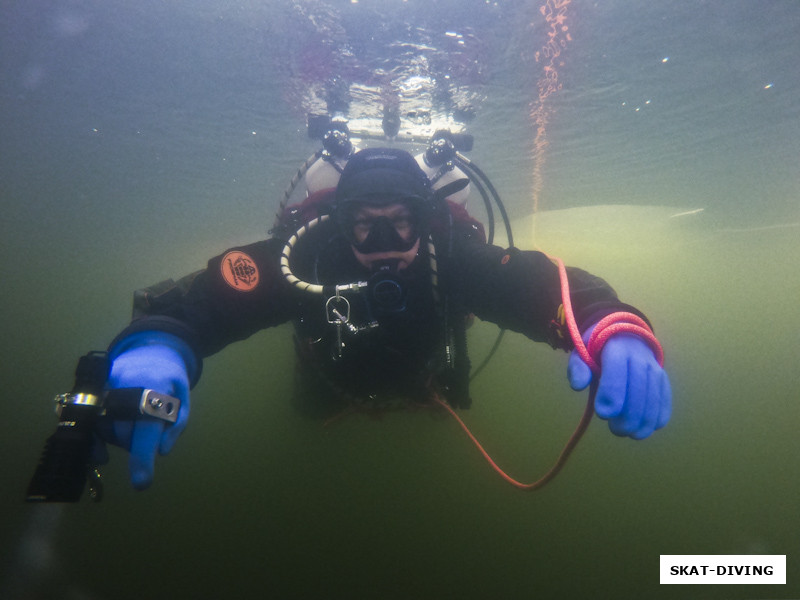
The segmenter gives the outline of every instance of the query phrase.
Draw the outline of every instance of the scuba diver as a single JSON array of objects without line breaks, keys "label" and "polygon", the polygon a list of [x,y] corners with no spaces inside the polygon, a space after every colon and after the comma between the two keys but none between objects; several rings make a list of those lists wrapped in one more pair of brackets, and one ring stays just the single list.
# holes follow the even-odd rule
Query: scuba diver
[{"label": "scuba diver", "polygon": [[[335,188],[318,190],[298,204],[285,208],[269,239],[231,249],[208,261],[207,267],[176,281],[168,280],[135,292],[132,322],[110,343],[108,388],[145,388],[180,399],[180,408],[174,422],[144,418],[99,418],[97,428],[101,439],[128,450],[131,483],[140,490],[152,483],[156,453],[168,454],[188,422],[190,390],[200,379],[203,359],[263,329],[293,321],[298,365],[295,404],[306,415],[326,419],[354,405],[368,408],[399,402],[430,404],[436,396],[455,408],[468,408],[470,365],[466,350],[466,326],[471,315],[570,353],[567,379],[574,390],[597,385],[594,409],[614,434],[642,440],[667,424],[672,410],[669,380],[650,343],[634,333],[619,333],[608,338],[599,355],[599,376],[576,352],[564,318],[559,267],[544,253],[489,245],[482,227],[460,204],[446,199],[465,187],[467,179],[456,179],[436,189],[412,155],[400,149],[371,147],[354,153],[347,161]],[[582,270],[566,268],[572,314],[585,342],[599,321],[613,313],[625,312],[647,320],[642,312],[620,301],[607,282]]]}]

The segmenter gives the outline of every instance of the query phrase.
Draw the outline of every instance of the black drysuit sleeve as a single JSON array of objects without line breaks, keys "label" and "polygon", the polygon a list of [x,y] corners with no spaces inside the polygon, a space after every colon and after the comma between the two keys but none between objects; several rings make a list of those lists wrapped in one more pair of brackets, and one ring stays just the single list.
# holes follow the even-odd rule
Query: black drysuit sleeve
[{"label": "black drysuit sleeve", "polygon": [[[499,248],[470,239],[463,240],[454,247],[449,273],[451,289],[459,290],[464,307],[483,320],[494,322],[501,327],[524,334],[535,341],[545,341],[555,348],[569,350],[573,347],[559,310],[562,303],[560,278],[557,265],[541,252]],[[620,302],[614,290],[602,279],[580,269],[568,267],[567,271],[570,288],[570,297],[577,324],[582,331],[608,314],[619,311],[631,312],[645,318],[643,314],[632,306]]]},{"label": "black drysuit sleeve", "polygon": [[245,339],[259,330],[289,321],[296,316],[299,292],[286,282],[279,269],[279,258],[283,243],[273,239],[231,249],[209,261],[206,268],[186,276],[177,281],[167,280],[134,292],[133,319],[129,326],[118,335],[114,342],[137,331],[158,330],[174,334],[188,342],[200,358],[213,354],[232,342]]}]

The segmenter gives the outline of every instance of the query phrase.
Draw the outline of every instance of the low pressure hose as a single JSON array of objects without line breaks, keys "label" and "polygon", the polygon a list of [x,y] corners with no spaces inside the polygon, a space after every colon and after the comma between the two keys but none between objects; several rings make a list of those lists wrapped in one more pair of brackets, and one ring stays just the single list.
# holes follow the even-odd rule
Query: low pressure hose
[{"label": "low pressure hose", "polygon": [[290,255],[295,245],[303,235],[321,223],[329,219],[330,215],[322,215],[302,225],[287,241],[281,253],[280,266],[282,274],[289,283],[302,290],[317,294],[323,294],[324,290],[322,285],[306,282],[296,277],[291,270],[290,265]]},{"label": "low pressure hose", "polygon": [[[325,286],[304,281],[294,275],[290,265],[290,257],[295,245],[309,231],[324,222],[330,219],[331,215],[321,215],[302,225],[287,241],[281,253],[280,263],[281,273],[290,284],[304,291],[316,294],[333,296],[348,291],[359,291],[368,286],[366,280],[352,283],[338,284],[334,286]],[[433,287],[435,291],[438,286],[438,272],[435,248],[430,237],[428,243],[428,248],[431,266]]]}]

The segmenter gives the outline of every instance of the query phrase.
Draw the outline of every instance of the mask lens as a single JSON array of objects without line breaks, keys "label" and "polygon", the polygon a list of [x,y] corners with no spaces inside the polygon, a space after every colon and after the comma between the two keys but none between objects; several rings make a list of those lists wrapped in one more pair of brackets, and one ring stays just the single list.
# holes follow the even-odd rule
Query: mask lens
[{"label": "mask lens", "polygon": [[419,236],[419,230],[417,214],[408,202],[396,202],[397,206],[390,205],[386,207],[372,207],[368,205],[355,205],[348,210],[342,223],[345,235],[359,252],[366,253],[397,251],[404,252],[413,247]]}]

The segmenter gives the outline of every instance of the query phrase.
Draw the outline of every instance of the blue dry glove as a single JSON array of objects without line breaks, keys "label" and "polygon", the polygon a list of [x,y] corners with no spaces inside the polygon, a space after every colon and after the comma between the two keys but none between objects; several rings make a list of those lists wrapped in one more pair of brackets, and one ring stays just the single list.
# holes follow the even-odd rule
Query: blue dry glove
[{"label": "blue dry glove", "polygon": [[[595,410],[598,416],[609,421],[609,429],[617,436],[628,436],[634,439],[644,439],[667,424],[671,415],[671,388],[667,374],[657,361],[654,353],[644,340],[633,333],[618,333],[609,338],[602,350],[600,359],[601,371],[595,402]],[[582,390],[590,384],[593,374],[588,365],[581,358],[574,349],[568,361],[568,379],[573,390]],[[588,340],[595,326],[591,326],[582,336],[585,344]]]},{"label": "blue dry glove", "polygon": [[128,336],[116,343],[110,352],[113,361],[108,383],[109,388],[143,387],[178,398],[181,402],[176,422],[172,424],[159,420],[145,417],[134,420],[105,420],[98,426],[101,439],[130,451],[129,466],[131,482],[135,489],[145,489],[152,483],[156,450],[162,455],[170,452],[175,442],[186,426],[189,414],[189,394],[190,384],[189,373],[197,370],[197,359],[188,344],[174,335],[157,331],[143,331]]}]

